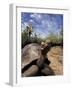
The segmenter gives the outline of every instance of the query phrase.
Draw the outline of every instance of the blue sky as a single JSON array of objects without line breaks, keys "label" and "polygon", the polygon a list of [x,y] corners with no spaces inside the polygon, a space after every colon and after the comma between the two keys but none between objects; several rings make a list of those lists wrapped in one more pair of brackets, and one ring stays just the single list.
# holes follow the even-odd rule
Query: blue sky
[{"label": "blue sky", "polygon": [[28,26],[29,22],[30,23],[32,24],[33,32],[41,35],[39,36],[43,38],[44,38],[48,36],[50,33],[59,34],[59,33],[63,27],[63,15],[61,14],[51,14],[37,13],[29,13],[21,12],[21,31],[25,30],[26,26]]}]

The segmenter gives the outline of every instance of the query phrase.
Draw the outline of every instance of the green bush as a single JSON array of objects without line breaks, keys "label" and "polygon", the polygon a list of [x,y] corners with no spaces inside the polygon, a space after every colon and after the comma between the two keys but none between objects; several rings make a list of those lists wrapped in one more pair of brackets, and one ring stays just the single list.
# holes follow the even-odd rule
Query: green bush
[{"label": "green bush", "polygon": [[52,34],[54,35],[50,35],[46,38],[46,42],[48,40],[51,42],[56,44],[64,42],[63,41],[63,37],[60,35],[56,35]]},{"label": "green bush", "polygon": [[[37,34],[33,32],[31,24],[30,26],[27,26],[25,30],[21,33],[21,46],[22,48],[26,45],[30,43],[36,43],[41,44],[41,42],[46,42],[44,43],[50,42],[56,44],[60,44],[60,42],[63,46],[63,29],[61,30],[60,35],[55,34],[54,35],[52,31],[48,36],[49,37],[44,38],[44,39],[39,37],[39,35],[37,35]],[[32,35],[33,34],[35,35]]]},{"label": "green bush", "polygon": [[45,41],[39,37],[39,34],[38,36],[35,32],[33,36],[31,36],[33,32],[32,30],[31,34],[30,36],[27,29],[25,29],[21,34],[21,45],[22,49],[25,45],[32,43],[36,43],[41,44],[42,41]]}]

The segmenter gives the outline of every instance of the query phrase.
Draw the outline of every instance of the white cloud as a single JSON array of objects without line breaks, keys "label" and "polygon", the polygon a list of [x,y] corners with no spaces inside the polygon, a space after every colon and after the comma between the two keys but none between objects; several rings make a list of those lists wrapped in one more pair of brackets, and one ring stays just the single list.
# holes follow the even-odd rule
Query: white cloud
[{"label": "white cloud", "polygon": [[52,33],[50,32],[56,33],[56,30],[58,33],[58,27],[56,22],[54,21],[53,21],[46,19],[44,20],[43,18],[42,22],[42,26],[45,30],[45,32],[48,31],[48,33]]},{"label": "white cloud", "polygon": [[38,35],[42,38],[45,38],[48,34],[48,33],[43,31],[42,29],[38,28],[37,27],[35,31],[37,34]]},{"label": "white cloud", "polygon": [[31,14],[30,17],[36,19],[37,20],[42,19],[42,15],[40,14],[33,13],[35,14]]},{"label": "white cloud", "polygon": [[29,23],[34,23],[34,21],[35,20],[31,19],[30,18]]},{"label": "white cloud", "polygon": [[28,23],[26,22],[23,23],[25,24],[23,25],[28,26]]},{"label": "white cloud", "polygon": [[60,27],[58,29],[58,23],[55,19],[54,17],[50,17],[49,15],[45,15],[37,13],[32,13],[34,14],[31,13],[29,18],[27,22],[24,22],[23,27],[22,25],[22,29],[23,31],[25,27],[26,29],[26,25],[27,27],[30,22],[33,26],[35,28],[33,29],[35,33],[36,31],[36,33],[41,35],[39,36],[42,38],[44,38],[52,32],[55,33],[59,34],[60,29],[59,31]]}]

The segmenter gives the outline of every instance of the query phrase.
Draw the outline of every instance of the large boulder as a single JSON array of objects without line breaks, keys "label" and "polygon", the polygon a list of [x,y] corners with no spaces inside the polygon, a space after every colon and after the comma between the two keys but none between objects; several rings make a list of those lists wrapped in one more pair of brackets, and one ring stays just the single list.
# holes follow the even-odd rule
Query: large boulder
[{"label": "large boulder", "polygon": [[55,75],[62,75],[63,73],[63,48],[60,46],[54,46],[53,48],[52,46],[50,50],[47,54],[48,58],[51,62],[49,66],[50,66],[53,71],[54,71]]}]

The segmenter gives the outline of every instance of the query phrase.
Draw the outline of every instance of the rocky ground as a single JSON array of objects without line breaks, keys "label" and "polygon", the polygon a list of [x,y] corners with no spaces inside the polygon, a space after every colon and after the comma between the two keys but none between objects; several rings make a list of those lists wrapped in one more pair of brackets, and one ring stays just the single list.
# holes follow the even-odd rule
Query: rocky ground
[{"label": "rocky ground", "polygon": [[46,53],[43,52],[43,54],[41,53],[42,51],[41,50],[41,46],[37,44],[33,43],[32,44],[26,45],[27,46],[23,48],[22,53],[21,68],[22,77],[37,76],[42,76],[57,75],[62,75],[63,73],[63,50],[62,46],[54,46],[50,47],[52,46],[46,48]]}]

